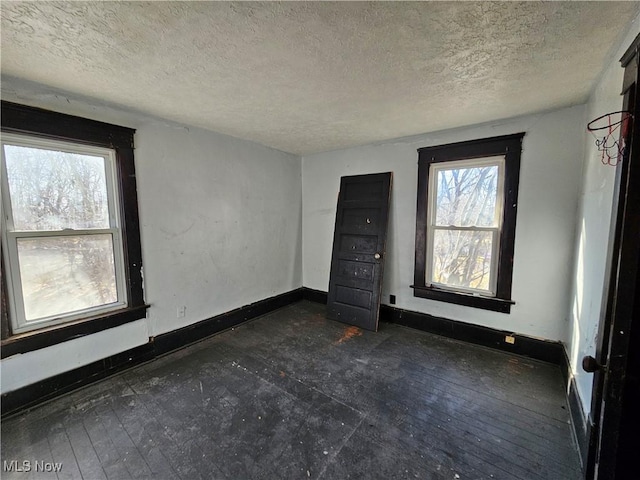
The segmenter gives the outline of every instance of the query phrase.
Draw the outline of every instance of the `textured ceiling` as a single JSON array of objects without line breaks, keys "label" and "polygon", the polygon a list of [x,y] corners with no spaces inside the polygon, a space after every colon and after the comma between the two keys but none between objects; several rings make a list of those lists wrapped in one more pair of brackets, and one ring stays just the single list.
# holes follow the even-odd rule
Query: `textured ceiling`
[{"label": "textured ceiling", "polygon": [[514,116],[584,102],[608,55],[639,10],[637,2],[295,2],[291,3],[213,2],[2,2],[2,74],[149,114],[258,142],[284,151],[305,154]]}]

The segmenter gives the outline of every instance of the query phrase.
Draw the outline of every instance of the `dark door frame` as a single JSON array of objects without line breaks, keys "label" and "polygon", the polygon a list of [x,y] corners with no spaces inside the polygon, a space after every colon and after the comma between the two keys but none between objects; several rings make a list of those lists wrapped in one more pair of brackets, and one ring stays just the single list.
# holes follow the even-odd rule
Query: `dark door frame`
[{"label": "dark door frame", "polygon": [[627,468],[634,463],[634,453],[628,446],[634,444],[637,434],[632,424],[639,418],[634,410],[638,406],[630,405],[629,398],[637,398],[637,384],[638,366],[630,362],[637,362],[638,355],[629,355],[631,346],[640,347],[637,341],[640,324],[639,312],[640,264],[640,99],[638,93],[638,58],[640,43],[640,34],[620,60],[625,69],[623,87],[624,100],[623,108],[633,113],[633,119],[628,144],[622,163],[617,168],[607,264],[605,291],[606,306],[599,326],[596,359],[603,367],[594,374],[591,408],[592,426],[589,435],[589,450],[585,473],[587,479],[610,480],[627,478]]}]

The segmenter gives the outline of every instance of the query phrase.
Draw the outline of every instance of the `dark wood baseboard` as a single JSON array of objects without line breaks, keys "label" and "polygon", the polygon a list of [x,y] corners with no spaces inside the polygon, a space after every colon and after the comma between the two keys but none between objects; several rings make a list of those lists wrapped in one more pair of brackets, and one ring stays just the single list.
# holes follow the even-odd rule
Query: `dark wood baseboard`
[{"label": "dark wood baseboard", "polygon": [[310,288],[304,287],[302,288],[304,301],[305,300],[327,305],[328,293],[324,291],[312,289]]},{"label": "dark wood baseboard", "polygon": [[564,383],[567,387],[572,377],[570,364],[566,350],[563,345],[563,354],[561,358],[560,365],[561,372],[563,376]]},{"label": "dark wood baseboard", "polygon": [[67,372],[62,373],[33,384],[2,394],[1,403],[2,418],[27,410],[49,400],[78,389],[154,358],[153,345],[148,343],[94,362]]},{"label": "dark wood baseboard", "polygon": [[[455,339],[520,355],[555,364],[560,366],[565,356],[563,346],[561,342],[542,340],[509,332],[452,320],[424,313],[406,310],[387,305],[380,305],[380,320],[405,326]],[[326,304],[327,294],[326,292],[303,287],[303,296],[305,300]],[[505,343],[505,338],[508,334],[516,339],[514,344]]]},{"label": "dark wood baseboard", "polygon": [[591,423],[585,414],[582,405],[573,376],[568,383],[567,397],[573,430],[578,447],[583,467],[585,467],[589,445],[590,427]]},{"label": "dark wood baseboard", "polygon": [[574,377],[571,371],[571,366],[565,349],[561,365],[561,369],[566,386],[567,396],[567,401],[571,418],[571,422],[574,435],[580,455],[583,468],[586,466],[591,426],[591,421],[585,414]]},{"label": "dark wood baseboard", "polygon": [[300,288],[295,290],[259,301],[174,331],[163,334],[151,339],[148,343],[92,363],[1,395],[2,418],[30,409],[44,402],[106,378],[117,373],[193,343],[262,315],[304,299],[304,289]]},{"label": "dark wood baseboard", "polygon": [[153,338],[154,349],[157,356],[179,349],[252,319],[301,300],[304,298],[303,289],[299,288],[295,290],[250,304],[182,328],[157,336]]},{"label": "dark wood baseboard", "polygon": [[[405,326],[463,341],[520,355],[555,364],[560,366],[564,352],[564,348],[561,342],[542,340],[515,333],[467,323],[434,316],[429,314],[405,310],[381,304],[380,315],[380,320]],[[514,344],[508,343],[504,339],[508,336],[514,337]]]}]

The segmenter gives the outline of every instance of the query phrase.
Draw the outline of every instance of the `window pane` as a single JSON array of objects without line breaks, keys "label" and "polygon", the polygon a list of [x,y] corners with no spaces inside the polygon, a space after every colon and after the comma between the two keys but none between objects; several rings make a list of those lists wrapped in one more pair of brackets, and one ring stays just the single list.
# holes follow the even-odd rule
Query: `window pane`
[{"label": "window pane", "polygon": [[499,167],[496,165],[467,168],[447,169],[437,169],[436,188],[437,197],[436,212],[436,225],[445,226],[481,226],[486,227],[495,226],[496,217],[495,213],[497,193],[497,184]]},{"label": "window pane", "polygon": [[467,231],[443,230],[434,230],[434,247],[432,271],[432,282],[453,286],[490,291],[490,276],[493,232],[483,231],[479,232]]},{"label": "window pane", "polygon": [[106,235],[72,236],[18,239],[18,249],[19,265],[25,308],[26,320],[32,320],[117,302],[112,236]]},{"label": "window pane", "polygon": [[108,204],[105,171],[105,161],[104,157],[77,154],[13,145],[4,145],[7,173],[15,231],[105,228],[109,228]]}]

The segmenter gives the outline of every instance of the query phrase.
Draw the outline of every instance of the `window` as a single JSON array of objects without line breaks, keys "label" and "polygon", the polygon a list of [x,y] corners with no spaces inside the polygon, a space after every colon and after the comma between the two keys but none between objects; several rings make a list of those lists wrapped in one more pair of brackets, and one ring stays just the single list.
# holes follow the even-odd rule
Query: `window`
[{"label": "window", "polygon": [[426,266],[427,271],[426,282],[437,287],[495,296],[496,290],[496,276],[500,228],[502,219],[502,196],[498,197],[498,189],[503,190],[504,157],[490,157],[477,160],[466,160],[430,164],[427,232],[428,242]]},{"label": "window", "polygon": [[18,333],[120,307],[127,304],[124,282],[121,233],[117,194],[114,189],[114,154],[112,150],[8,134],[2,136],[2,185],[9,278],[8,287],[12,318],[12,331]]},{"label": "window", "polygon": [[521,144],[524,133],[519,134],[419,149],[418,204],[416,226],[416,256],[413,288],[415,296],[507,313],[512,305],[511,287]]},{"label": "window", "polygon": [[146,306],[143,301],[140,244],[133,158],[133,130],[53,112],[2,102],[1,174],[2,208],[2,356],[36,349],[144,317]]}]

